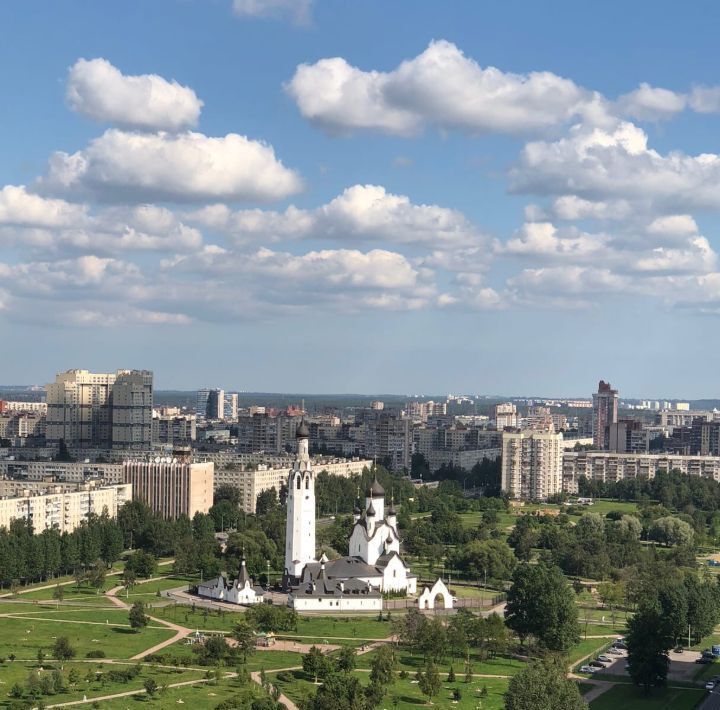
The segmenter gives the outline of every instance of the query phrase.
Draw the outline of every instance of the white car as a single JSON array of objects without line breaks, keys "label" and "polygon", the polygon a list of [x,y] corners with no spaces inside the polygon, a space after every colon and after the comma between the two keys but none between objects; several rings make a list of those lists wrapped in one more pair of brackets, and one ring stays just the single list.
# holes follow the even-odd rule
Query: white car
[{"label": "white car", "polygon": [[594,673],[599,669],[586,665],[585,665],[580,668],[580,672],[584,673],[588,673],[590,674]]},{"label": "white car", "polygon": [[706,683],[705,688],[707,690],[713,690],[716,684],[715,681],[711,680],[710,680]]}]

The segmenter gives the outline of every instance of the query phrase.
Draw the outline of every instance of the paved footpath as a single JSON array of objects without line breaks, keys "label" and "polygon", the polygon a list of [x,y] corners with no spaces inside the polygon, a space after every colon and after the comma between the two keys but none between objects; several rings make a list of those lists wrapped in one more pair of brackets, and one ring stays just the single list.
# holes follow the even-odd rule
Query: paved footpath
[{"label": "paved footpath", "polygon": [[[74,706],[133,696],[138,695],[146,694],[146,690],[143,688],[135,690],[103,696],[97,696],[90,698],[62,703],[45,706],[49,709]],[[210,679],[203,678],[194,680],[180,682],[168,685],[167,688],[176,688],[189,686],[211,682]],[[237,676],[235,672],[224,674],[224,678],[232,678]]]},{"label": "paved footpath", "polygon": [[[159,643],[152,647],[141,652],[132,657],[131,660],[140,660],[149,655],[156,653],[173,644],[185,638],[192,633],[191,629],[179,625],[169,621],[148,615],[148,618],[164,627],[176,631],[175,635],[164,641]],[[105,594],[115,606],[127,610],[131,609],[129,605],[117,596],[117,592],[125,588],[121,585],[108,590]]]},{"label": "paved footpath", "polygon": [[[280,703],[284,704],[287,710],[299,710],[296,704],[286,696],[281,693],[278,699]],[[252,681],[259,685],[262,685],[261,680],[260,673],[255,671],[250,674]],[[299,670],[300,666],[287,669],[273,670],[272,673],[282,672],[285,670]]]}]

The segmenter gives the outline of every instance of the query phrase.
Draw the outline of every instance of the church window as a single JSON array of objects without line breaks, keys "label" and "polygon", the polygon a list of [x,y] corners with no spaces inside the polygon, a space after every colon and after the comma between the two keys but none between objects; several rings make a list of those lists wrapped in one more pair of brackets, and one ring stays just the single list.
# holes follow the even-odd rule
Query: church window
[{"label": "church window", "polygon": [[305,480],[305,488],[308,489],[309,489],[309,477],[306,477]]},{"label": "church window", "polygon": [[296,488],[299,489],[301,488],[301,478],[299,475],[296,480]]}]

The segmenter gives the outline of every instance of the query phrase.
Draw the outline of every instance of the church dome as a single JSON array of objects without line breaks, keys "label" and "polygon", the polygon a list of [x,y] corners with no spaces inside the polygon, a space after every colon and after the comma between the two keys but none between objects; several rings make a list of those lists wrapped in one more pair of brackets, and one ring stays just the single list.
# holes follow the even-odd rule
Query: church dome
[{"label": "church dome", "polygon": [[296,429],[296,438],[298,439],[305,438],[309,438],[309,429],[304,419],[303,419]]},{"label": "church dome", "polygon": [[376,512],[371,502],[366,512],[367,516],[370,517],[374,517],[376,514]]},{"label": "church dome", "polygon": [[384,497],[385,491],[381,484],[378,481],[376,476],[372,483],[368,488],[366,492],[366,497],[377,498]]}]

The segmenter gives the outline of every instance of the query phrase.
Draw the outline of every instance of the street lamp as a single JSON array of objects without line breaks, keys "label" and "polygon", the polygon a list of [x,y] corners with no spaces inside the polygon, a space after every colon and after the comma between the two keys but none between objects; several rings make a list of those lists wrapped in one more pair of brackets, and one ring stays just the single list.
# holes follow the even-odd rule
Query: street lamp
[{"label": "street lamp", "polygon": [[268,560],[266,561],[267,565],[267,585],[268,591],[270,588],[270,561]]}]

